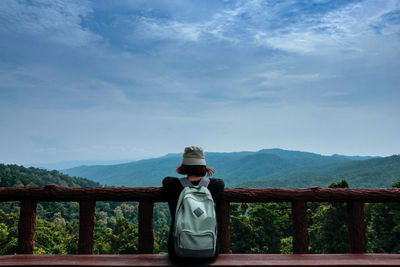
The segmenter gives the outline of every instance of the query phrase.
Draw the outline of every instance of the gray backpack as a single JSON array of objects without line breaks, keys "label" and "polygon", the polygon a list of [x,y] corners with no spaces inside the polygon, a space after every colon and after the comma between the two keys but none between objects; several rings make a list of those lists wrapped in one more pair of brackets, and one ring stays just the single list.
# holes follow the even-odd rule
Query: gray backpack
[{"label": "gray backpack", "polygon": [[202,178],[197,186],[195,186],[186,178],[181,178],[180,181],[184,188],[179,197],[175,217],[174,242],[176,255],[182,257],[193,257],[198,258],[209,257],[213,257],[216,253],[217,225],[216,214],[214,206],[214,202],[211,194],[207,187],[210,182],[208,178]]}]

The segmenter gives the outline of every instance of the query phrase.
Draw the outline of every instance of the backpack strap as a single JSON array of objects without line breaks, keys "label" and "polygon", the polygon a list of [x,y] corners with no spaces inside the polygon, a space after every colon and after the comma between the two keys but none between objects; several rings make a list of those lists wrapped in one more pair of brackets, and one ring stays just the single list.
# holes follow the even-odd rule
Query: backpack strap
[{"label": "backpack strap", "polygon": [[[186,178],[180,178],[179,180],[181,184],[184,188],[187,187],[193,187],[193,184],[188,179],[188,178],[184,177]],[[206,178],[204,177],[200,180],[199,185],[199,186],[203,186],[207,188],[210,182],[209,178]]]},{"label": "backpack strap", "polygon": [[207,188],[210,182],[210,179],[205,177],[204,177],[200,180],[199,185],[202,186],[203,186]]},{"label": "backpack strap", "polygon": [[179,180],[181,184],[184,188],[187,187],[192,187],[193,185],[186,177],[184,178],[180,178]]}]

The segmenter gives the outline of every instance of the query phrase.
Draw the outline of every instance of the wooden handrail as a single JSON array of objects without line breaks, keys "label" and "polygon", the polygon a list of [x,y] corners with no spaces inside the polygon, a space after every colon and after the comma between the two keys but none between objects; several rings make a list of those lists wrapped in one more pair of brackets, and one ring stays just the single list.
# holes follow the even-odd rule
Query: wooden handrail
[{"label": "wooden handrail", "polygon": [[[372,189],[338,188],[330,188],[310,187],[312,188],[300,189],[264,188],[225,188],[224,193],[224,200],[230,202],[289,202],[298,200],[320,202],[339,202],[358,201],[366,203],[369,202],[400,202],[400,188],[376,188]],[[43,187],[0,187],[0,201],[20,201],[27,198],[39,201],[79,201],[83,200],[104,201],[138,201],[165,202],[166,200],[162,193],[162,188],[156,187],[139,187],[135,188],[115,187],[87,187],[73,188],[61,187],[54,185],[47,185]]]},{"label": "wooden handrail", "polygon": [[[95,219],[94,214],[96,201],[139,201],[139,253],[152,253],[154,240],[153,219],[153,208],[154,202],[165,202],[166,198],[163,194],[162,188],[155,187],[135,188],[100,187],[88,188],[69,188],[52,185],[40,187],[0,188],[0,201],[21,201],[18,241],[18,254],[32,254],[34,246],[34,232],[36,221],[36,209],[38,201],[79,201],[80,207],[79,254],[93,254],[94,238],[94,229]],[[295,254],[301,254],[308,253],[309,237],[307,226],[307,217],[306,213],[308,201],[321,202],[346,202],[348,207],[350,251],[354,253],[366,253],[366,221],[364,217],[364,203],[371,202],[400,202],[400,188],[368,189],[326,188],[313,187],[308,189],[248,188],[225,188],[223,199],[218,205],[218,220],[220,224],[220,237],[222,253],[230,253],[230,202],[292,202],[293,250]]]}]

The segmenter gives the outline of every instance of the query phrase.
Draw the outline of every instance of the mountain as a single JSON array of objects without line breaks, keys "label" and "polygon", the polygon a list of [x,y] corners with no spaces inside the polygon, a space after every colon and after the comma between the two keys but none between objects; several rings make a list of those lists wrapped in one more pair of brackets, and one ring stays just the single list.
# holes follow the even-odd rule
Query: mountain
[{"label": "mountain", "polygon": [[260,153],[267,153],[276,155],[284,159],[287,159],[300,166],[311,166],[331,163],[338,162],[344,162],[350,160],[362,160],[369,159],[377,157],[372,156],[349,156],[334,154],[331,156],[325,156],[315,153],[299,151],[293,151],[285,150],[277,148],[272,149],[263,149],[257,152]]},{"label": "mountain", "polygon": [[330,183],[339,181],[345,179],[351,187],[372,188],[372,187],[383,188],[390,187],[400,179],[400,154],[387,157],[347,162],[342,164],[334,164],[316,167],[306,168],[299,168],[284,172],[277,172],[265,179],[260,181],[252,181],[243,183],[239,186],[246,187],[279,187],[302,188],[314,186],[327,187]]},{"label": "mountain", "polygon": [[[214,152],[205,153],[208,166],[214,167],[217,172],[215,177],[223,178],[227,187],[303,187],[318,186],[325,187],[331,183],[346,179],[352,187],[390,187],[400,176],[400,155],[382,158],[338,155],[326,156],[308,152],[286,150],[274,148],[252,152],[248,151],[224,153]],[[180,165],[182,156],[179,152],[156,158],[136,161],[122,164],[110,165],[81,166],[61,171],[49,171],[32,167],[26,168],[21,166],[0,164],[0,186],[42,186],[46,184],[56,184],[62,186],[98,186],[105,185],[143,187],[154,186],[159,187],[164,176],[178,176],[175,172],[175,168]]]},{"label": "mountain", "polygon": [[84,165],[109,165],[120,164],[130,162],[133,160],[96,160],[98,161],[90,160],[68,160],[66,161],[61,161],[50,163],[34,163],[22,164],[26,167],[33,167],[42,169],[53,170],[59,170],[71,168]]},{"label": "mountain", "polygon": [[179,165],[179,157],[162,157],[160,158],[143,160],[129,163],[114,165],[107,165],[101,166],[97,165],[93,166],[82,166],[64,170],[61,172],[74,176],[85,177],[96,181],[106,185],[125,186],[139,186],[143,187],[150,186],[161,186],[161,181],[165,176],[174,175],[175,168]]},{"label": "mountain", "polygon": [[343,158],[355,160],[364,160],[368,159],[379,158],[378,156],[349,156],[337,154],[333,154],[332,157]]},{"label": "mountain", "polygon": [[32,186],[43,186],[47,184],[55,184],[60,186],[69,187],[96,187],[101,186],[99,183],[83,178],[72,177],[61,173],[55,170],[49,171],[32,167],[26,168],[22,166],[14,165],[10,165],[0,164],[0,187],[9,187]]},{"label": "mountain", "polygon": [[[216,177],[223,178],[227,186],[236,186],[245,182],[264,179],[268,179],[273,174],[285,172],[299,168],[323,166],[331,164],[341,164],[353,161],[351,158],[332,156],[325,156],[313,153],[297,151],[292,151],[274,148],[276,149],[265,149],[255,152],[246,151],[225,153],[213,152],[206,153],[207,165],[217,169]],[[181,161],[181,154],[168,154],[162,157],[137,161],[128,163],[114,165],[92,166],[83,166],[62,170],[62,172],[70,175],[88,178],[107,185],[124,186],[160,186],[162,179],[166,176],[178,176],[175,172],[176,167],[180,165]]]}]

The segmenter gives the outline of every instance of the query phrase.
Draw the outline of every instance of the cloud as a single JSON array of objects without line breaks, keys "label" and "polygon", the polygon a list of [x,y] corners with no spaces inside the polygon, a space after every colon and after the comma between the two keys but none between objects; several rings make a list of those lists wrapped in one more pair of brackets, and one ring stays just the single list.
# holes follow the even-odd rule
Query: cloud
[{"label": "cloud", "polygon": [[262,78],[263,80],[264,81],[260,84],[265,86],[284,85],[290,86],[292,84],[308,82],[318,81],[324,78],[324,75],[317,73],[294,74],[293,74],[281,71],[269,71],[263,73],[255,74],[254,76],[258,78]]},{"label": "cloud", "polygon": [[[148,1],[5,1],[0,1],[0,86],[1,156],[3,160],[38,160],[127,158],[131,155],[147,157],[180,150],[183,146],[197,143],[216,151],[231,151],[277,147],[336,153],[385,153],[399,148],[389,145],[397,140],[398,114],[400,54],[398,32],[399,1],[175,1],[156,2]],[[327,142],[326,135],[335,142]],[[335,150],[338,143],[342,150]],[[378,140],[375,146],[371,140]]]},{"label": "cloud", "polygon": [[395,34],[399,36],[400,36],[400,9],[395,9],[397,10],[392,10],[383,14],[373,23],[371,23],[371,28],[375,30],[377,34],[384,35]]},{"label": "cloud", "polygon": [[[352,3],[340,8],[332,10],[324,14],[311,14],[309,18],[292,24],[272,32],[259,31],[255,33],[254,38],[258,44],[267,46],[285,51],[302,54],[311,54],[322,55],[329,52],[334,53],[344,53],[348,55],[349,53],[361,55],[368,40],[376,39],[376,35],[371,29],[371,25],[374,25],[375,29],[385,27],[376,25],[382,25],[383,18],[391,17],[393,21],[397,21],[397,11],[390,10],[395,8],[389,4],[385,5],[378,5],[373,1],[360,2]],[[393,42],[399,43],[400,38],[394,38]]]},{"label": "cloud", "polygon": [[89,16],[93,11],[90,2],[86,0],[79,1],[51,0],[23,1],[4,0],[0,2],[0,21],[3,27],[0,31],[10,34],[19,34],[22,36],[30,35],[40,39],[51,41],[74,47],[84,46],[101,39],[101,37],[82,26],[85,18]]},{"label": "cloud", "polygon": [[328,1],[319,1],[315,3],[304,3],[285,1],[272,4],[267,1],[237,1],[234,5],[218,10],[213,14],[201,21],[179,20],[172,18],[161,18],[141,17],[141,27],[145,36],[162,40],[177,40],[193,42],[226,41],[238,44],[263,47],[301,54],[323,54],[328,51],[336,53],[347,53],[359,54],[363,52],[362,44],[366,39],[373,38],[374,32],[373,28],[380,33],[389,26],[398,25],[399,17],[399,12],[394,5],[389,2],[385,5],[377,5],[374,1],[337,3],[333,4]]},{"label": "cloud", "polygon": [[159,19],[149,18],[142,18],[141,22],[143,30],[143,34],[150,33],[152,37],[163,39],[175,39],[187,41],[198,41],[201,34],[203,33],[205,26],[201,24],[191,23],[184,23],[176,21],[167,21]]},{"label": "cloud", "polygon": [[212,38],[219,40],[224,40],[237,41],[235,36],[228,34],[236,22],[236,18],[240,13],[240,8],[225,10],[216,13],[208,20],[200,22],[190,22],[167,19],[143,17],[140,18],[140,26],[141,30],[140,33],[150,38],[164,39],[169,40],[196,41],[208,40]]},{"label": "cloud", "polygon": [[351,27],[355,22],[349,14],[359,5],[355,4],[354,5],[348,6],[339,11],[335,10],[320,17],[320,14],[313,14],[307,20],[288,25],[282,28],[271,32],[259,31],[253,36],[257,44],[271,47],[280,50],[302,54],[318,53],[321,54],[329,50],[333,50],[339,47],[347,47],[347,49],[351,48],[351,45],[348,41],[349,35],[353,34]]}]

